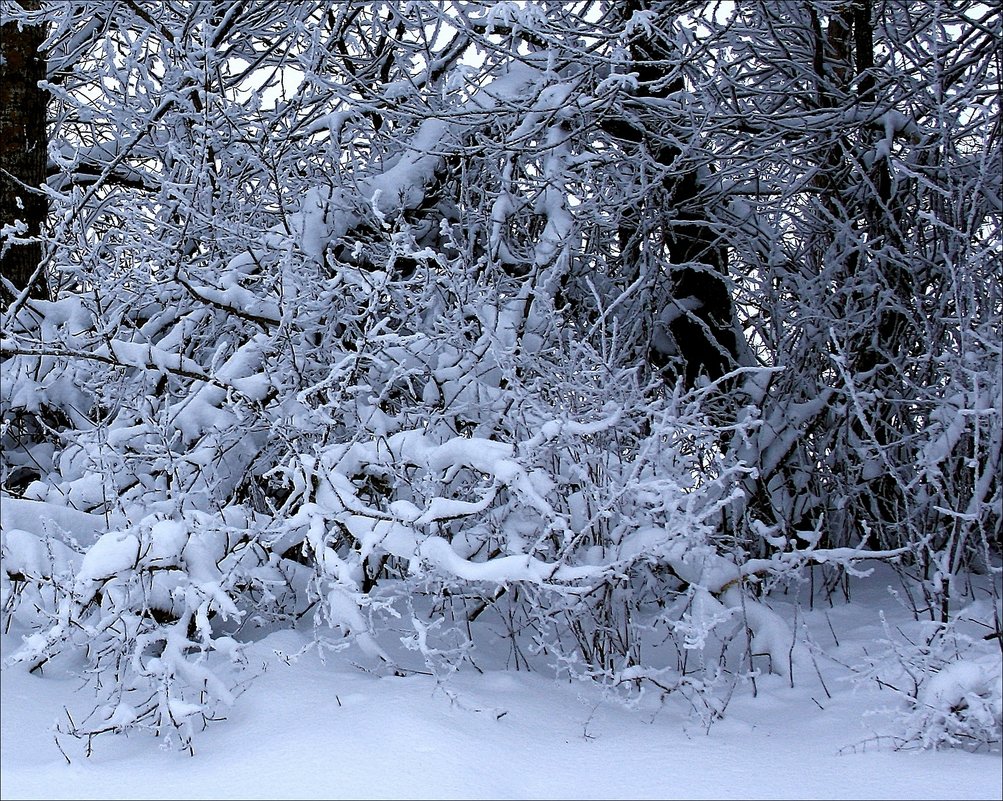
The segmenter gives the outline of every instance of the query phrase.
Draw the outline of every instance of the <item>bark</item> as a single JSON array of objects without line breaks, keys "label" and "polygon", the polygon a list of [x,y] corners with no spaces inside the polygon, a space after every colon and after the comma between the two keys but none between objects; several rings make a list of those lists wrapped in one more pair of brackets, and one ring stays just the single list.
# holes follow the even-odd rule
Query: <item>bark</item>
[{"label": "bark", "polygon": [[[46,68],[45,57],[38,51],[46,36],[45,26],[22,26],[16,21],[7,21],[0,29],[0,162],[0,226],[12,226],[18,220],[26,224],[28,230],[18,238],[33,238],[30,243],[14,243],[3,237],[0,273],[19,291],[25,288],[42,259],[42,246],[39,238],[48,210],[47,198],[37,189],[45,183],[47,158],[46,117],[47,93],[38,86],[45,77]],[[42,275],[31,284],[31,297],[46,298],[49,291]],[[37,10],[41,0],[22,0],[22,8]],[[0,286],[0,296],[7,302],[12,300],[9,289]]]},{"label": "bark", "polygon": [[[740,343],[737,338],[736,314],[727,281],[728,263],[726,245],[700,210],[699,196],[705,188],[696,168],[681,173],[674,164],[680,155],[678,148],[663,143],[643,130],[629,130],[633,125],[625,120],[615,122],[618,138],[638,143],[666,172],[661,193],[645,202],[648,208],[628,209],[624,215],[625,227],[620,233],[622,253],[626,259],[637,258],[640,238],[636,232],[645,217],[661,217],[661,241],[668,260],[674,300],[686,303],[689,312],[674,316],[668,327],[668,348],[654,344],[649,357],[672,377],[677,373],[672,364],[680,362],[685,384],[692,387],[701,374],[716,380],[739,364]],[[649,34],[630,42],[631,70],[637,73],[639,86],[638,95],[663,98],[684,89],[682,77],[669,78],[666,70],[672,62],[673,44],[654,27]],[[648,0],[625,0],[620,10],[625,22],[636,12],[652,10],[655,5]],[[652,130],[657,130],[657,121],[652,119]],[[632,271],[631,265],[625,264],[625,270]]]},{"label": "bark", "polygon": [[[901,373],[915,332],[908,316],[916,291],[913,280],[901,263],[887,254],[905,252],[898,221],[902,210],[892,190],[893,183],[888,158],[875,159],[863,175],[852,155],[872,151],[878,133],[862,126],[851,139],[842,133],[834,134],[825,149],[817,182],[821,204],[834,224],[822,251],[828,250],[842,228],[853,232],[859,242],[868,244],[845,254],[844,273],[837,283],[851,289],[843,301],[845,318],[862,320],[847,342],[850,358],[848,366],[858,392],[873,398],[869,411],[869,431],[854,414],[847,423],[857,441],[870,443],[895,464],[907,464],[912,457],[901,449],[910,436],[910,422],[902,416],[902,405],[887,400],[907,396]],[[830,17],[824,31],[817,13],[811,12],[815,36],[815,63],[818,107],[865,109],[878,101],[874,71],[874,12],[870,0],[855,0]],[[885,532],[889,542],[895,541],[900,522],[905,516],[906,497],[890,469],[883,469],[879,475],[865,479],[862,495],[870,522],[879,524],[879,538]]]}]

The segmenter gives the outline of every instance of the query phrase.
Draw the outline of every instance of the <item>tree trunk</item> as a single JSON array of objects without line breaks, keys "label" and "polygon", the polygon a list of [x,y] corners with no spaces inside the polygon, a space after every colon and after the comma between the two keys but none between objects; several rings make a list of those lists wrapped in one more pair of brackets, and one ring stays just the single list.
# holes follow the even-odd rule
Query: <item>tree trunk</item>
[{"label": "tree trunk", "polygon": [[[672,166],[681,153],[678,148],[660,141],[644,130],[629,131],[631,124],[620,120],[619,135],[645,148],[655,162],[667,170],[661,193],[643,202],[648,208],[629,209],[623,217],[628,230],[620,230],[624,259],[638,258],[641,237],[637,232],[645,215],[660,217],[662,246],[668,259],[673,300],[686,308],[686,312],[670,314],[667,329],[660,338],[655,338],[649,357],[674,379],[678,371],[670,365],[680,362],[685,385],[692,388],[701,374],[716,380],[739,364],[740,358],[735,309],[727,282],[728,262],[725,244],[701,210],[698,198],[704,186],[696,167],[680,174]],[[664,98],[684,89],[684,80],[678,76],[670,80],[666,72],[673,57],[673,44],[654,27],[649,33],[630,41],[631,71],[637,73],[640,96]],[[653,4],[648,0],[624,0],[619,10],[625,23],[636,13],[652,11]],[[651,120],[653,131],[658,129],[657,120]]]},{"label": "tree trunk", "polygon": [[[0,227],[13,226],[19,220],[27,229],[17,235],[19,239],[32,238],[30,243],[12,243],[7,236],[0,237],[0,272],[19,292],[31,283],[30,295],[36,298],[46,298],[49,292],[43,275],[30,282],[42,258],[42,248],[39,236],[48,211],[47,198],[37,189],[45,182],[47,161],[46,110],[47,93],[38,85],[45,77],[46,63],[39,49],[46,36],[45,25],[29,26],[7,19],[0,29],[0,158]],[[41,0],[22,0],[22,7],[28,10],[38,10]],[[0,294],[7,303],[12,299],[9,288],[3,284]]]}]

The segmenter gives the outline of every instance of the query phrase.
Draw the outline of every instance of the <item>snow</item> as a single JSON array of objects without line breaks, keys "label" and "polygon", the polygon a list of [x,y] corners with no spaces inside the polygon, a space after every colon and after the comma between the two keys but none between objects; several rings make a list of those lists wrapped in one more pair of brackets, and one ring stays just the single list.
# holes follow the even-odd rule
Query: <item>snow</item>
[{"label": "snow", "polygon": [[5,570],[12,574],[19,574],[32,577],[49,577],[71,569],[78,560],[77,556],[62,543],[56,540],[43,541],[33,534],[19,529],[12,528],[3,530],[2,546],[4,557]]},{"label": "snow", "polygon": [[994,695],[997,705],[997,714],[1001,714],[998,708],[998,698],[1003,695],[1003,675],[999,674],[999,664],[986,663],[982,660],[960,660],[944,667],[925,684],[919,697],[921,703],[942,708],[956,707],[966,702],[966,695],[985,695],[993,682],[997,685]]},{"label": "snow", "polygon": [[[828,654],[817,660],[831,699],[818,681],[802,676],[792,689],[785,677],[759,675],[756,695],[740,690],[709,731],[678,695],[663,704],[646,695],[634,709],[603,697],[597,686],[555,679],[544,670],[532,672],[505,669],[506,644],[499,638],[495,653],[477,653],[481,673],[467,667],[445,678],[429,675],[379,676],[358,667],[358,652],[351,649],[319,657],[306,631],[273,632],[245,650],[259,675],[221,721],[196,738],[196,756],[160,749],[151,737],[107,735],[95,738],[92,756],[84,757],[82,743],[60,736],[69,764],[54,744],[52,724],[67,713],[82,714],[79,681],[55,670],[41,679],[16,666],[2,670],[1,798],[5,799],[110,798],[156,799],[469,798],[679,798],[1000,799],[1000,753],[953,751],[895,751],[874,736],[889,726],[888,695],[875,685],[850,685],[844,667],[882,636],[876,609],[883,607],[890,621],[907,628],[910,622],[879,582],[857,590],[853,604],[803,610],[803,620]],[[978,662],[968,661],[942,671],[928,686],[928,698],[944,699],[987,680]],[[1,638],[5,658],[21,641],[13,630]],[[133,711],[123,706],[111,714],[124,722]],[[840,637],[836,647],[829,622]]]},{"label": "snow", "polygon": [[76,578],[77,583],[82,586],[92,583],[100,583],[111,577],[136,565],[139,561],[141,548],[139,539],[134,534],[111,531],[101,536],[87,552]]},{"label": "snow", "polygon": [[14,529],[21,529],[42,536],[48,533],[66,532],[81,541],[88,543],[97,537],[97,532],[104,526],[104,521],[101,517],[52,503],[11,497],[4,494],[0,498],[0,529],[7,531]]}]

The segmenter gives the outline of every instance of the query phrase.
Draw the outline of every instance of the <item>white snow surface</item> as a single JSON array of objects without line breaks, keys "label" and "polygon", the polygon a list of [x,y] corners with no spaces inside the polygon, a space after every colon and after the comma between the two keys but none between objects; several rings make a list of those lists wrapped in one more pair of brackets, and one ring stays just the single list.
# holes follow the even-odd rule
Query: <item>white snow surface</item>
[{"label": "white snow surface", "polygon": [[[298,654],[312,640],[309,631],[275,631],[249,647],[248,656],[260,674],[233,706],[226,721],[211,725],[195,742],[196,756],[160,748],[149,736],[99,736],[92,755],[85,758],[81,741],[60,737],[69,765],[54,743],[53,725],[67,707],[80,714],[87,699],[72,665],[58,665],[41,678],[15,666],[2,670],[1,799],[473,799],[572,798],[642,799],[998,799],[1002,797],[1000,753],[956,750],[896,751],[876,736],[889,726],[896,699],[874,686],[851,685],[840,662],[852,663],[884,636],[877,612],[882,608],[890,622],[910,623],[878,581],[847,605],[801,611],[813,636],[828,654],[817,661],[831,699],[816,676],[801,674],[793,687],[778,675],[759,676],[756,696],[739,688],[721,719],[706,730],[678,697],[661,704],[649,695],[633,710],[607,698],[593,685],[557,680],[546,673],[505,669],[506,644],[499,640],[496,654],[477,652],[482,673],[467,667],[438,683],[432,675],[380,676],[359,668],[359,652],[350,648],[319,659],[315,648]],[[13,630],[1,637],[4,657],[20,644],[21,634]],[[827,615],[841,641],[837,647],[828,631]]]}]

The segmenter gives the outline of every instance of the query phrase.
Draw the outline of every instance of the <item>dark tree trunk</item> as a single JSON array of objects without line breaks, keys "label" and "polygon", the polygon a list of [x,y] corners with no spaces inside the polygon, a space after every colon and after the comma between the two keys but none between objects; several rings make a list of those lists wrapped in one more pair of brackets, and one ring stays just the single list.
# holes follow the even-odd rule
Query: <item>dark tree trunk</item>
[{"label": "dark tree trunk", "polygon": [[[6,21],[0,29],[0,168],[0,226],[11,226],[18,220],[26,224],[28,230],[19,237],[32,237],[36,240],[26,244],[11,243],[4,237],[0,242],[0,273],[19,291],[28,285],[42,258],[42,247],[38,239],[49,208],[46,197],[36,189],[45,182],[47,160],[46,115],[47,93],[37,85],[45,78],[46,66],[44,56],[38,51],[46,36],[45,26],[19,26],[17,22]],[[46,298],[49,292],[43,275],[32,283],[30,294],[36,298]],[[39,0],[22,0],[22,7],[35,11],[39,6]],[[6,303],[12,301],[9,288],[2,286],[0,295]]]},{"label": "dark tree trunk", "polygon": [[[661,193],[646,201],[652,208],[629,210],[625,217],[626,224],[639,223],[646,214],[661,218],[661,240],[668,260],[673,299],[687,310],[672,315],[666,331],[654,339],[650,358],[671,376],[682,373],[686,385],[692,387],[701,374],[716,380],[738,365],[740,345],[737,336],[736,314],[727,281],[727,248],[699,208],[701,191],[705,188],[696,167],[680,173],[673,164],[680,155],[679,150],[642,130],[631,132],[620,130],[619,135],[644,147],[656,163],[667,169]],[[666,71],[672,59],[674,45],[655,28],[647,35],[634,40],[629,45],[632,62],[631,70],[638,75],[638,95],[663,98],[684,88],[683,78],[677,76],[669,81]],[[651,10],[651,0],[624,0],[619,10],[625,21],[637,12]],[[629,231],[620,231],[623,243],[638,238]],[[626,259],[636,255],[636,246],[622,250]],[[658,130],[658,120],[652,120],[652,130]],[[653,208],[661,203],[667,208]]]},{"label": "dark tree trunk", "polygon": [[[865,426],[850,403],[847,425],[856,440],[877,449],[891,464],[905,465],[913,458],[904,448],[912,436],[905,404],[891,399],[908,397],[910,390],[903,382],[903,371],[916,331],[909,315],[917,293],[913,278],[891,254],[907,252],[900,233],[901,205],[894,192],[889,159],[877,158],[863,169],[858,154],[872,152],[878,132],[863,125],[854,137],[834,136],[823,151],[817,183],[821,207],[834,223],[821,252],[829,249],[841,228],[853,232],[862,245],[846,255],[838,285],[851,288],[839,301],[844,319],[860,321],[846,342],[849,357],[848,368],[858,394],[872,397],[868,410],[869,425]],[[820,108],[867,110],[876,102],[874,20],[871,0],[856,0],[832,14],[824,27],[818,13],[810,12],[814,31],[817,102]],[[862,503],[867,521],[878,529],[877,547],[892,547],[904,537],[899,529],[906,509],[906,497],[892,470],[884,468],[874,476],[850,460],[844,467],[862,472],[865,477],[860,483]]]}]

